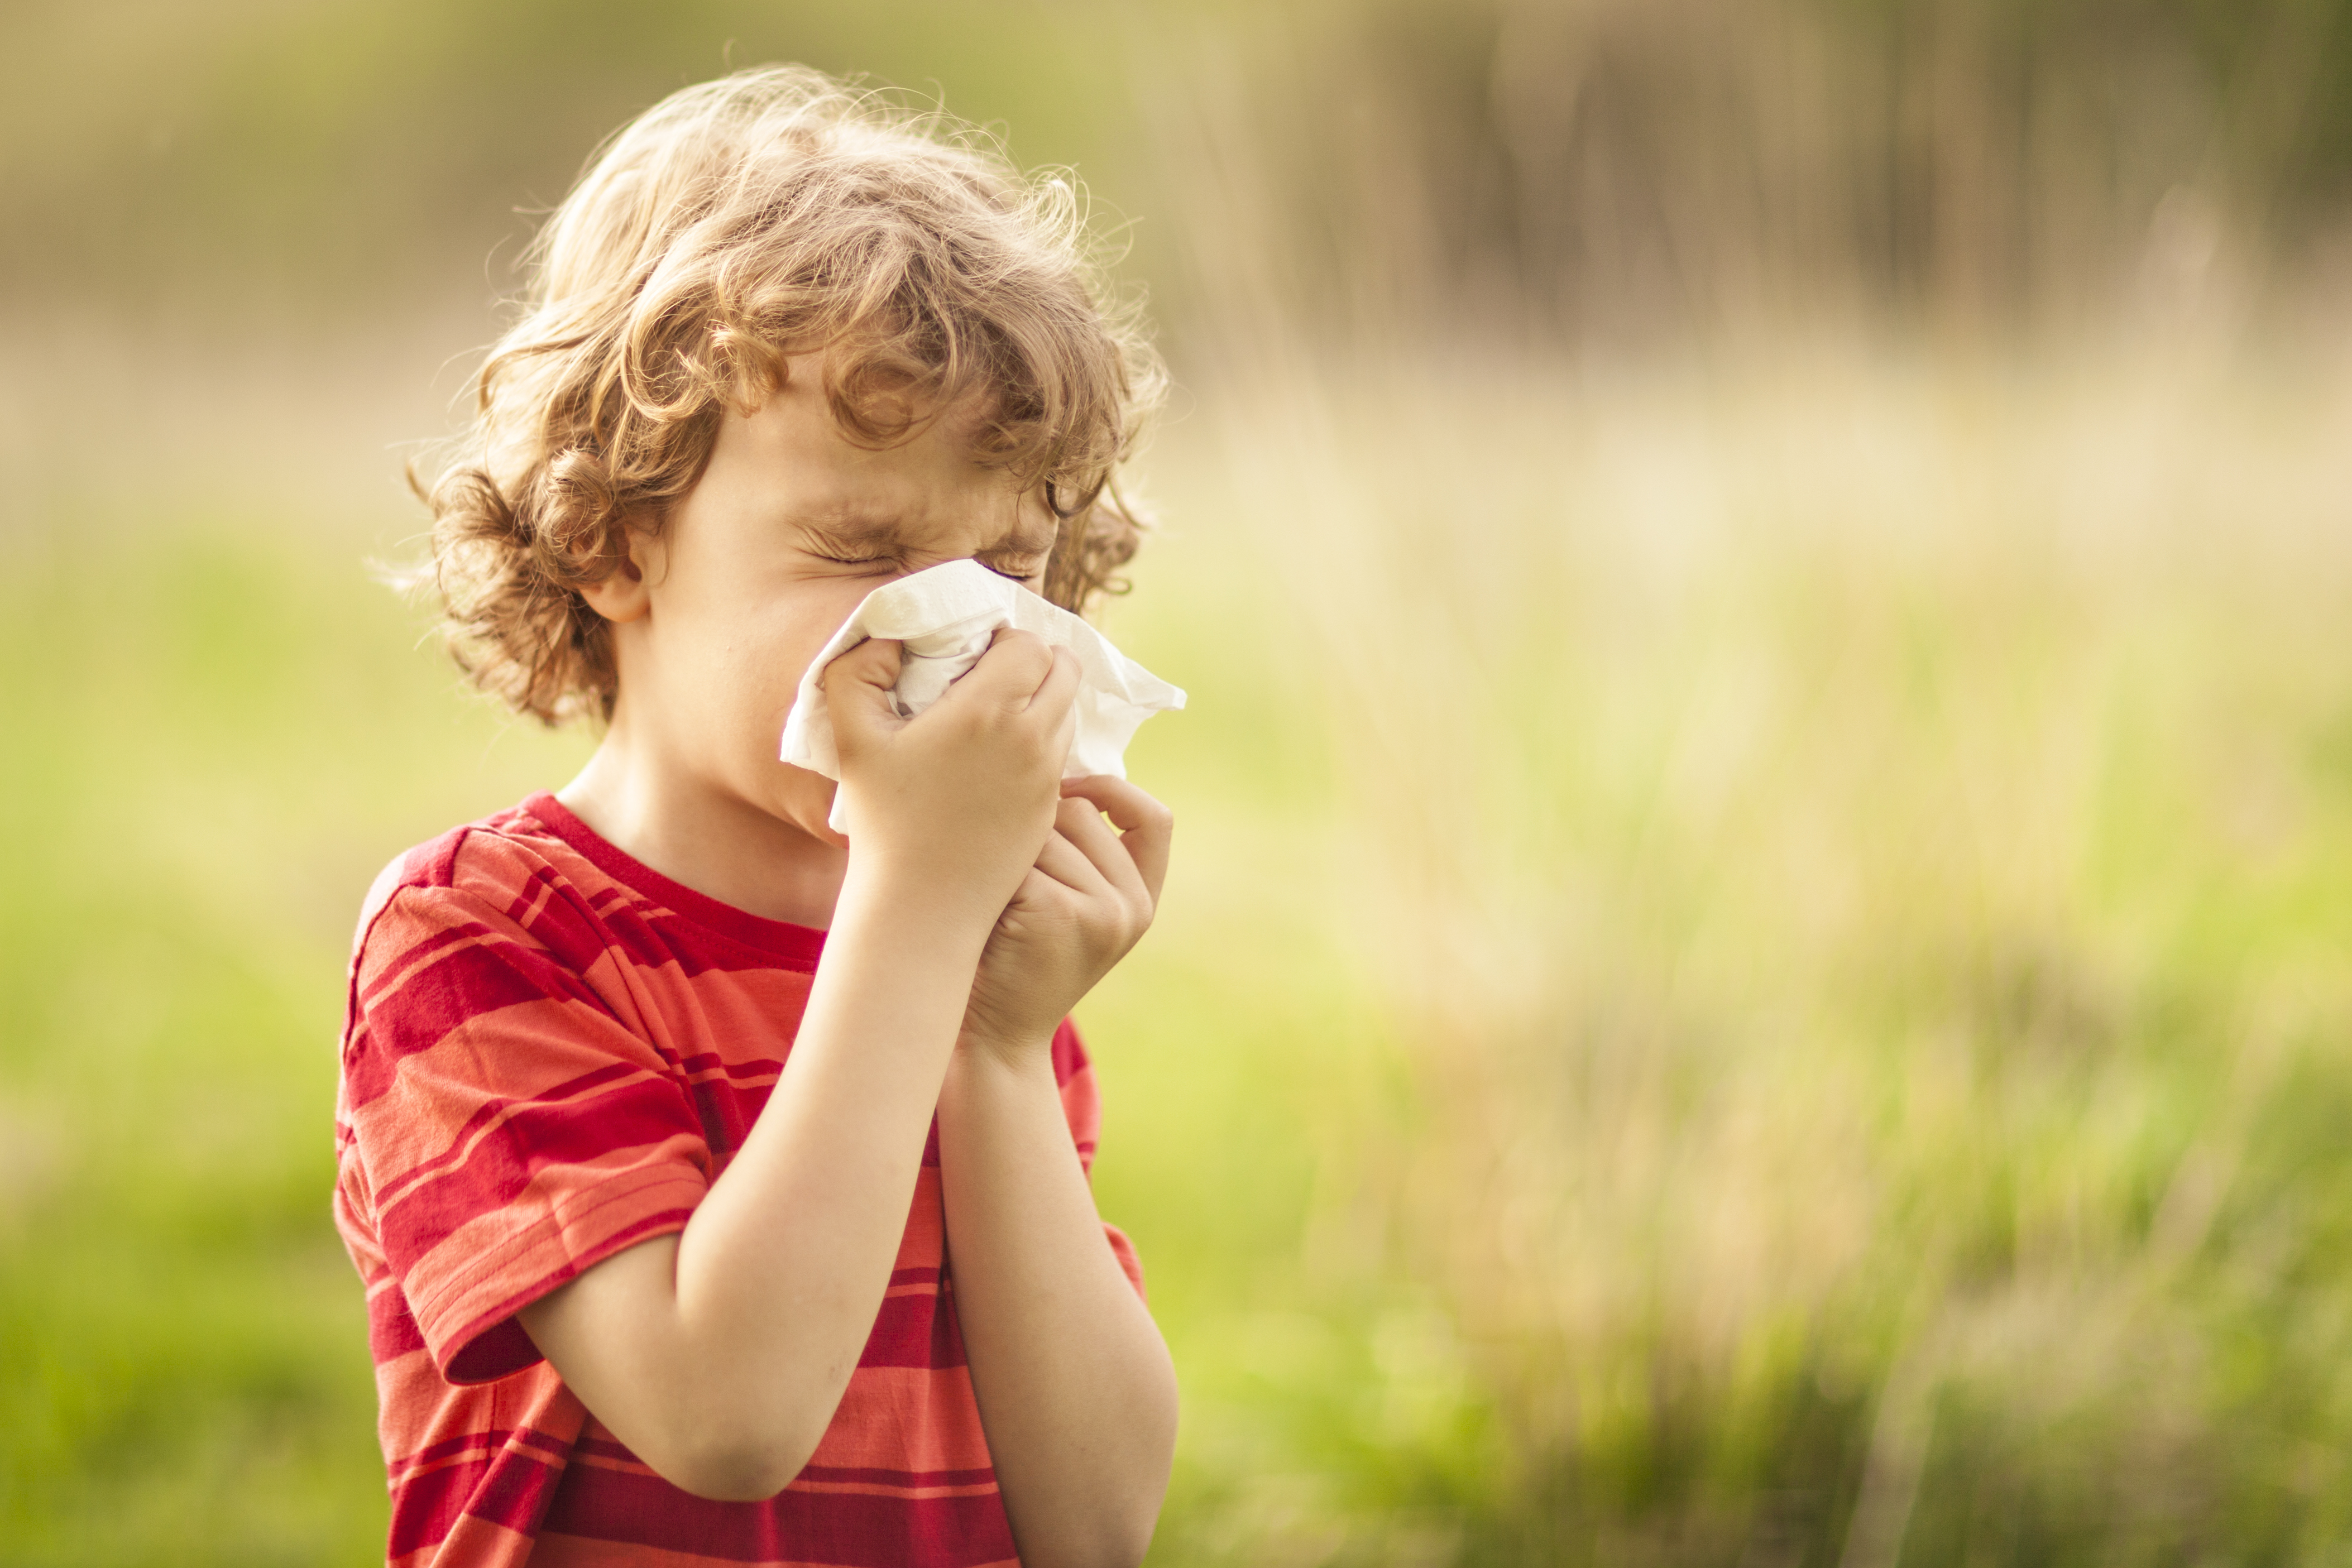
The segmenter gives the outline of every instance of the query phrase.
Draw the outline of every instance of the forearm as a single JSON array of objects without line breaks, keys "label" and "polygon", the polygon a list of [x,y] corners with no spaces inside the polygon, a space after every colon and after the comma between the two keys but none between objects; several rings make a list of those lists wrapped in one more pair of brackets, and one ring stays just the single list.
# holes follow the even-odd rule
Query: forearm
[{"label": "forearm", "polygon": [[942,1186],[955,1299],[984,1427],[1024,1563],[1033,1568],[1132,1563],[1141,1557],[1165,1491],[1176,1426],[1177,1393],[1167,1348],[1110,1249],[1070,1138],[1047,1052],[1036,1048],[1012,1057],[965,1046],[950,1061],[939,1100]]},{"label": "forearm", "polygon": [[852,885],[813,988],[802,1025],[775,1090],[737,1156],[706,1198],[681,1239],[675,1294],[680,1329],[725,1348],[730,1375],[755,1398],[793,1392],[815,1378],[824,1395],[821,1427],[868,1335],[898,1249],[931,1116],[987,924],[934,918],[925,925],[919,899]]},{"label": "forearm", "polygon": [[907,895],[905,889],[851,878],[788,1061],[752,1131],[671,1247],[617,1258],[525,1315],[525,1324],[590,1408],[647,1461],[684,1487],[713,1495],[758,1496],[781,1488],[822,1436],[871,1330],[900,1242],[928,1131],[988,922]]}]

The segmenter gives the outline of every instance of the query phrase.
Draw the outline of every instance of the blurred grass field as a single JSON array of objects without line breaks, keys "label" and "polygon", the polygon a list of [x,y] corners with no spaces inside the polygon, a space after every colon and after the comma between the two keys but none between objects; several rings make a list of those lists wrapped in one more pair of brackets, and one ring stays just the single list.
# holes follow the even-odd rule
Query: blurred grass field
[{"label": "blurred grass field", "polygon": [[1162,1568],[1940,1568],[2352,1564],[2352,5],[2340,0],[1309,0],[1267,6],[577,5],[28,3],[0,14],[0,55],[24,63],[0,135],[0,809],[14,830],[0,885],[0,1568],[369,1563],[385,1509],[359,1288],[327,1220],[335,1039],[352,919],[375,870],[404,847],[570,777],[592,741],[509,721],[471,698],[368,560],[415,553],[394,443],[433,435],[521,230],[621,116],[728,63],[787,57],[898,80],[1010,131],[1020,157],[1077,160],[1164,325],[1181,391],[1140,476],[1161,523],[1107,627],[1193,704],[1145,727],[1130,762],[1180,813],[1179,859],[1155,933],[1079,1013],[1106,1082],[1101,1207],[1137,1238],[1185,1389],[1180,1462],[1151,1561]]},{"label": "blurred grass field", "polygon": [[[1100,1199],[1139,1239],[1187,1391],[1182,1455],[1155,1563],[2336,1563],[2352,1539],[2352,669],[2338,630],[2352,585],[2352,380],[2326,367],[2176,357],[1991,368],[1821,355],[1579,381],[1503,371],[1239,382],[1201,395],[1148,465],[1163,525],[1109,629],[1194,703],[1144,732],[1135,770],[1180,809],[1182,852],[1159,930],[1084,1011],[1109,1096]],[[509,723],[458,694],[412,611],[368,580],[361,539],[400,538],[397,514],[321,525],[159,502],[139,528],[60,529],[6,584],[5,810],[17,830],[1,915],[0,1561],[19,1564],[358,1563],[378,1549],[383,1511],[358,1290],[326,1221],[334,1034],[351,913],[377,865],[409,842],[569,776],[587,741]]]},{"label": "blurred grass field", "polygon": [[1346,849],[1328,921],[1355,934],[1412,1088],[1384,1166],[1359,1171],[1354,1201],[1381,1217],[1384,1273],[1433,1284],[1442,1305],[1405,1361],[1456,1369],[1464,1428],[1404,1443],[1436,1459],[1482,1448],[1490,1470],[1453,1478],[1435,1561],[1896,1563],[2336,1561],[2347,1541],[2344,1116],[2352,1005],[2352,782],[2343,761],[2352,685],[2340,641],[2352,549],[2352,410],[2341,374],[2143,344],[2033,365],[1785,353],[1704,371],[1564,378],[1455,371],[1265,389],[1229,416],[1224,470],[1290,577],[1298,661],[1353,666],[1321,681]]}]

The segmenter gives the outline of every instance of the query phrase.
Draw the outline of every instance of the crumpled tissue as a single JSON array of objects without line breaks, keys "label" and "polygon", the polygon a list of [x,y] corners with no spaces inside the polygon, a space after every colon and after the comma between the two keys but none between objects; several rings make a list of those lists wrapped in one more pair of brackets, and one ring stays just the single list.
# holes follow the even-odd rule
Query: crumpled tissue
[{"label": "crumpled tissue", "polygon": [[[1125,656],[1092,626],[1014,581],[968,559],[911,573],[870,592],[822,650],[803,675],[782,737],[781,759],[838,780],[841,764],[820,674],[833,660],[869,638],[901,641],[904,658],[892,699],[898,715],[910,717],[925,710],[979,660],[1000,627],[1026,631],[1075,653],[1080,667],[1076,728],[1063,777],[1125,776],[1123,752],[1142,722],[1155,712],[1183,708],[1186,695]],[[843,802],[837,793],[828,822],[835,832],[846,831]]]}]

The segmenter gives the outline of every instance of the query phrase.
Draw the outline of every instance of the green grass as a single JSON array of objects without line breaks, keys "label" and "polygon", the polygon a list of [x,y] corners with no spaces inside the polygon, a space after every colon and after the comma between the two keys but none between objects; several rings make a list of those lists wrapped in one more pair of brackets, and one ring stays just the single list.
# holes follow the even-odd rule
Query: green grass
[{"label": "green grass", "polygon": [[518,792],[578,745],[497,733],[417,657],[408,616],[362,576],[356,556],[244,519],[173,517],[146,535],[89,530],[104,541],[34,549],[5,605],[5,802],[16,830],[0,916],[0,1559],[14,1563],[313,1563],[380,1554],[384,1508],[361,1297],[326,1216],[341,967],[354,901],[379,862],[443,816]]},{"label": "green grass", "polygon": [[[2338,629],[2351,584],[2341,382],[2302,371],[2108,360],[2004,371],[1857,361],[1579,377],[1350,376],[1203,393],[1153,465],[1168,524],[1108,623],[1123,646],[1192,691],[1192,709],[1147,727],[1131,760],[1180,810],[1180,856],[1159,929],[1081,1013],[1107,1082],[1102,1207],[1136,1236],[1186,1385],[1186,1431],[1155,1563],[2329,1563],[2352,1559],[2352,665]],[[508,723],[459,695],[412,613],[366,580],[354,537],[190,502],[140,518],[58,514],[0,588],[0,801],[13,828],[0,934],[0,1563],[363,1563],[379,1549],[383,1511],[359,1291],[328,1223],[333,1050],[351,919],[374,870],[404,846],[569,775],[586,742]]]},{"label": "green grass", "polygon": [[[1448,1469],[1444,1441],[1293,1453],[1359,1490],[1290,1538],[1301,1561],[1896,1563],[2334,1561],[2345,1548],[2352,1269],[2342,1204],[2352,997],[2352,786],[2340,758],[2352,682],[2339,632],[2347,589],[2340,383],[2322,375],[2116,352],[2087,361],[2005,369],[1781,358],[1698,373],[1518,377],[1460,370],[1285,381],[1212,407],[1198,507],[1278,563],[1286,614],[1257,625],[1276,664],[1319,670],[1339,872],[1318,925],[1346,932],[1413,1102],[1348,1177],[1386,1247],[1356,1277],[1432,1292],[1423,1358],[1465,1369],[1454,1444],[1495,1462]],[[1431,1521],[1416,1546],[1369,1499]]]}]

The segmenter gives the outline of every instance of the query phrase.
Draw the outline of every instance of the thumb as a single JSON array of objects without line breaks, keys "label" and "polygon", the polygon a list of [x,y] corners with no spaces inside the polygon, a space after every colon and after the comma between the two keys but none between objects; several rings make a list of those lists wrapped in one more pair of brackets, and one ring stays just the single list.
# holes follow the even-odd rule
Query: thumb
[{"label": "thumb", "polygon": [[819,679],[835,727],[837,748],[845,755],[866,749],[905,721],[898,717],[891,697],[902,664],[902,644],[897,640],[870,639],[840,654],[822,673]]}]

